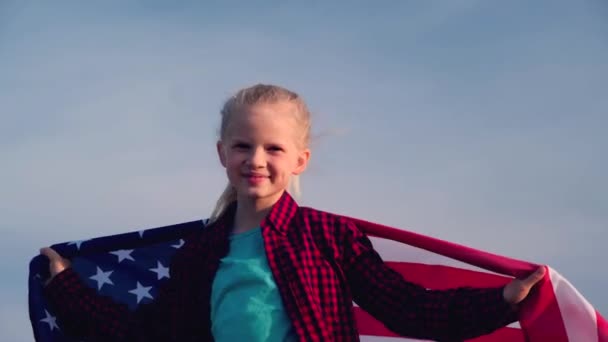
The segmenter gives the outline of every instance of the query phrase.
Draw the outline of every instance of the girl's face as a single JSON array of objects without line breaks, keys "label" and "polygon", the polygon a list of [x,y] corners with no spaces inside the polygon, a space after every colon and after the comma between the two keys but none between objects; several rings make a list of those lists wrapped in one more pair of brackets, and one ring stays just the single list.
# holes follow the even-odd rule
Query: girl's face
[{"label": "girl's face", "polygon": [[310,151],[301,146],[302,129],[298,126],[292,112],[295,108],[290,102],[279,102],[277,103],[262,103],[249,107],[242,112],[234,113],[228,124],[223,138],[217,145],[220,161],[225,168],[231,185],[236,189],[238,201],[253,200],[257,206],[270,206],[278,200],[288,185],[291,175],[299,174],[304,171],[310,156]]}]

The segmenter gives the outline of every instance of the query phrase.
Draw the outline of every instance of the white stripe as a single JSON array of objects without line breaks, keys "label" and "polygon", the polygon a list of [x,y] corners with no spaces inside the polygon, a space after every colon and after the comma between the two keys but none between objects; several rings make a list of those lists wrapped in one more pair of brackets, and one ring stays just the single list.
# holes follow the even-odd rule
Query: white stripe
[{"label": "white stripe", "polygon": [[517,322],[512,323],[506,326],[510,328],[521,329],[521,325],[520,325],[519,321],[515,321]]},{"label": "white stripe", "polygon": [[596,314],[594,309],[578,291],[563,277],[553,269],[549,268],[549,274],[553,288],[566,330],[569,341],[588,341],[593,342],[598,341],[597,322]]},{"label": "white stripe", "polygon": [[506,276],[504,275],[493,272],[453,259],[396,241],[381,238],[371,237],[370,239],[375,249],[380,255],[384,261],[404,262],[408,262],[432,265],[438,265],[447,266],[484,273]]}]

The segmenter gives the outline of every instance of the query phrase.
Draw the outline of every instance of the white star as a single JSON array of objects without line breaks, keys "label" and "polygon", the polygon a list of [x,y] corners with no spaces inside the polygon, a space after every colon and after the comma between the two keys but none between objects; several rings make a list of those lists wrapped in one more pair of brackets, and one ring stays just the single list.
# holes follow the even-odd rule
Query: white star
[{"label": "white star", "polygon": [[169,272],[169,268],[163,266],[161,262],[160,264],[160,261],[157,261],[157,268],[151,268],[150,271],[157,273],[157,280],[159,280],[165,277],[168,278],[170,278]]},{"label": "white star", "polygon": [[59,331],[60,330],[56,322],[56,317],[51,315],[50,314],[45,308],[45,318],[40,320],[42,322],[44,322],[48,324],[52,332],[56,327]]},{"label": "white star", "polygon": [[178,244],[174,245],[172,245],[172,247],[177,249],[181,248],[184,244],[184,240],[182,239],[180,239]]},{"label": "white star", "polygon": [[140,238],[144,238],[143,237],[145,230],[142,230],[138,231]]},{"label": "white star", "polygon": [[114,285],[110,278],[109,277],[113,272],[114,271],[103,272],[98,266],[97,269],[97,274],[93,276],[90,277],[90,279],[96,280],[98,288],[98,292],[101,289],[104,284],[107,284]]},{"label": "white star", "polygon": [[115,255],[118,257],[118,261],[119,263],[126,259],[133,261],[135,261],[135,260],[130,254],[135,250],[117,250],[115,251],[111,251],[110,253]]},{"label": "white star", "polygon": [[129,293],[135,294],[137,297],[137,305],[144,297],[148,298],[153,299],[149,292],[152,287],[146,287],[142,286],[138,281],[137,284],[137,288],[129,291]]},{"label": "white star", "polygon": [[82,243],[91,240],[89,239],[85,239],[83,240],[79,240],[68,242],[68,245],[76,245],[77,249],[79,250],[81,246]]}]

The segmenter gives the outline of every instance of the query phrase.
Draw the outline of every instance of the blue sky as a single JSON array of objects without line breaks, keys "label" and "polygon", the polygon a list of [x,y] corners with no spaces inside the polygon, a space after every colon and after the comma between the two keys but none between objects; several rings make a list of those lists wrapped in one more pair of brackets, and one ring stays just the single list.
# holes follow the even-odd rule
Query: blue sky
[{"label": "blue sky", "polygon": [[608,97],[605,90],[608,77],[608,5],[600,1],[454,1],[432,2],[404,1],[326,3],[249,5],[221,2],[110,1],[84,4],[76,1],[0,1],[0,154],[2,158],[0,208],[2,290],[0,294],[0,341],[31,341],[31,331],[27,315],[27,264],[41,245],[181,222],[207,216],[226,181],[214,152],[221,102],[237,89],[258,82],[282,84],[302,94],[313,111],[314,150],[311,165],[302,180],[302,204],[409,229],[505,255],[551,265],[570,280],[604,315],[608,314],[608,280],[604,264],[608,257],[608,204],[607,157]]}]

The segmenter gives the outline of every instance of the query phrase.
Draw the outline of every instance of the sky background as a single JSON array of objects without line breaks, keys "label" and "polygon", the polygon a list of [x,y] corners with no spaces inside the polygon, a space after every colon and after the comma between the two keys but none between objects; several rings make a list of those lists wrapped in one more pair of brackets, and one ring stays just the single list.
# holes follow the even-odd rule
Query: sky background
[{"label": "sky background", "polygon": [[56,243],[182,222],[207,217],[227,181],[214,151],[221,103],[239,88],[260,82],[281,84],[302,94],[313,112],[314,139],[312,163],[302,178],[301,204],[408,229],[504,255],[551,265],[566,277],[604,316],[608,314],[608,275],[606,271],[608,231],[608,133],[608,4],[603,1],[390,1],[308,2],[301,4],[278,2],[252,5],[248,2],[132,1],[0,1],[0,261],[0,341],[32,341],[27,308],[27,266],[40,247]]}]

